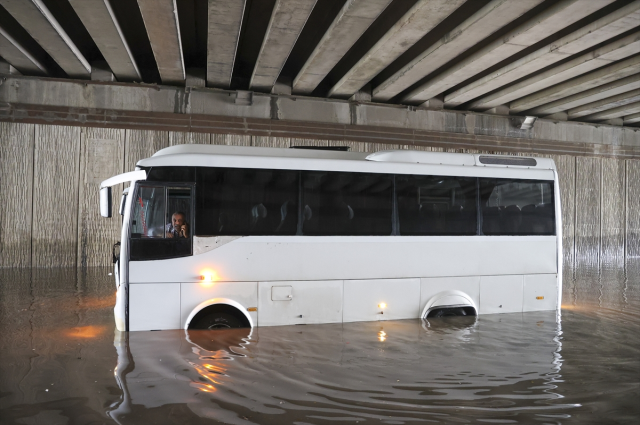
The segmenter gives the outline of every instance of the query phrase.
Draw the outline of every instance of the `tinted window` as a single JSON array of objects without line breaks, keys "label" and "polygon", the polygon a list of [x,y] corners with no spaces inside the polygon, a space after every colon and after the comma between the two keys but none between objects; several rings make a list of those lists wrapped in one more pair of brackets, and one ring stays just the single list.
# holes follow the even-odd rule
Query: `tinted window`
[{"label": "tinted window", "polygon": [[176,182],[180,182],[191,183],[195,181],[195,167],[152,167],[147,170],[148,172],[147,181]]},{"label": "tinted window", "polygon": [[482,232],[486,235],[555,235],[555,215],[553,185],[553,181],[540,181],[480,178],[482,214]]},{"label": "tinted window", "polygon": [[138,188],[134,200],[133,212],[131,219],[131,249],[130,256],[131,260],[149,260],[185,256],[191,254],[191,219],[192,191],[191,187],[174,187],[170,186],[141,184]]},{"label": "tinted window", "polygon": [[400,235],[475,235],[477,231],[476,192],[476,178],[411,175],[396,175],[396,190],[398,203],[399,231]]},{"label": "tinted window", "polygon": [[196,235],[202,236],[223,235],[295,235],[297,228],[299,180],[300,172],[287,170],[238,169],[229,168],[199,168],[197,172],[197,195],[196,216],[197,220]]},{"label": "tinted window", "polygon": [[393,177],[389,175],[362,173],[330,172],[312,172],[306,171],[301,173],[303,177],[302,190],[303,194],[302,211],[303,222],[301,231],[305,235],[388,235],[392,234]]},{"label": "tinted window", "polygon": [[145,186],[139,186],[136,196],[131,224],[131,238],[164,238],[164,232],[163,230],[165,222],[166,206],[166,195],[164,186]]}]

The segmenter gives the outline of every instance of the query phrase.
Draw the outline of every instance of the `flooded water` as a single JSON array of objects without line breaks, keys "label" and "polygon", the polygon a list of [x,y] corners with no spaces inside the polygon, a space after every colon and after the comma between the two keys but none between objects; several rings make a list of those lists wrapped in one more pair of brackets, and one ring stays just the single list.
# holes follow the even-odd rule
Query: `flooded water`
[{"label": "flooded water", "polygon": [[121,333],[114,330],[112,309],[115,297],[112,279],[105,270],[13,270],[0,274],[0,423],[5,424],[330,424],[499,423],[639,423],[640,415],[640,280],[617,272],[606,275],[591,275],[565,284],[561,319],[554,312],[490,315],[480,317],[278,327],[228,331],[167,331]]}]

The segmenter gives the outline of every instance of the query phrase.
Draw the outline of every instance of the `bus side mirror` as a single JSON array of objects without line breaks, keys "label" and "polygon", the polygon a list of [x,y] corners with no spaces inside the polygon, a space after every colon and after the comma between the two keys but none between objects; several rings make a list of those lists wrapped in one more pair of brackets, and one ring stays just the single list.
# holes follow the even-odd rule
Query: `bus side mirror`
[{"label": "bus side mirror", "polygon": [[100,189],[100,213],[102,217],[108,218],[112,217],[112,187],[105,187]]}]

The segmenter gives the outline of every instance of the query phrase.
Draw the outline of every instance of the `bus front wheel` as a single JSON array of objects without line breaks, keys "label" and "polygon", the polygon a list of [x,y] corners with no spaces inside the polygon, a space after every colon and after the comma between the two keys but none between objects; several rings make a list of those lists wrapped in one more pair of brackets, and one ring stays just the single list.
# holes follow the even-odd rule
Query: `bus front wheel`
[{"label": "bus front wheel", "polygon": [[208,330],[225,329],[246,328],[251,326],[243,315],[233,307],[225,305],[218,305],[216,306],[212,306],[201,311],[197,314],[189,324],[188,328],[194,330]]}]

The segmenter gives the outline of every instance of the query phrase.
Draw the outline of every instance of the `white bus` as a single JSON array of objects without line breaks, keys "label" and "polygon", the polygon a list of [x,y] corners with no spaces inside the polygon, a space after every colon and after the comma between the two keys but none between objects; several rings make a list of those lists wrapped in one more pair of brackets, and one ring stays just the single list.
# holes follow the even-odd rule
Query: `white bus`
[{"label": "white bus", "polygon": [[117,302],[114,310],[117,328],[122,331],[266,326],[423,318],[444,315],[471,315],[560,309],[561,299],[561,215],[557,173],[552,159],[394,150],[370,154],[325,150],[259,148],[204,145],[183,145],[166,148],[137,163],[136,171],[113,177],[101,183],[101,215],[111,216],[111,186],[131,182],[122,197],[120,211],[123,216],[120,252],[116,262]]}]

